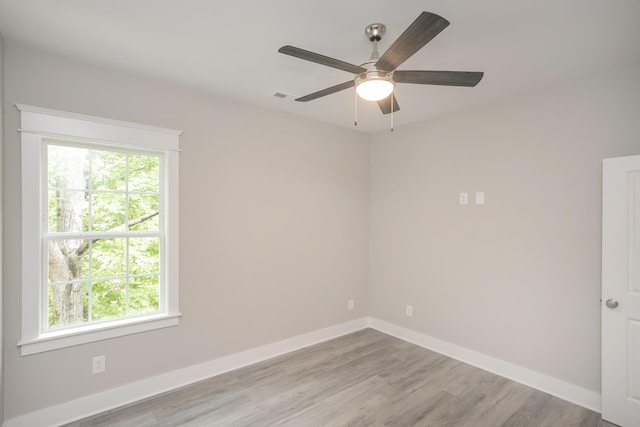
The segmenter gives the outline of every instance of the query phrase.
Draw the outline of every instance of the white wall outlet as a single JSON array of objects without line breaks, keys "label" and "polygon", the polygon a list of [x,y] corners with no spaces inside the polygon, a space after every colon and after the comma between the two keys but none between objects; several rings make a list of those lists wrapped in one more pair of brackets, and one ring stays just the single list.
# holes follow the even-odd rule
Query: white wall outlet
[{"label": "white wall outlet", "polygon": [[103,372],[106,370],[106,359],[105,355],[101,355],[99,356],[93,357],[92,362],[92,373],[95,374]]},{"label": "white wall outlet", "polygon": [[410,317],[414,316],[413,315],[413,309],[412,305],[406,305],[406,315]]},{"label": "white wall outlet", "polygon": [[353,310],[354,308],[354,301],[355,300],[351,299],[349,300],[348,301],[348,310]]},{"label": "white wall outlet", "polygon": [[475,204],[478,205],[484,205],[485,203],[485,193],[483,192],[476,192],[475,195]]},{"label": "white wall outlet", "polygon": [[459,194],[459,204],[462,205],[467,205],[468,203],[468,193],[464,192],[460,193]]}]

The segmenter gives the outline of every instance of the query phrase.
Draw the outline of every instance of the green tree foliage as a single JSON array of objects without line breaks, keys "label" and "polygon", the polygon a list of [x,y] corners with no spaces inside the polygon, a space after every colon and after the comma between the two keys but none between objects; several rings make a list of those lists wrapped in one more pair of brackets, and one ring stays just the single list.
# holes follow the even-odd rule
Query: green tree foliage
[{"label": "green tree foliage", "polygon": [[[150,232],[159,231],[160,158],[155,155],[92,149],[50,143],[47,151],[49,232],[55,236],[49,243],[48,328],[154,312],[159,310],[160,252],[160,238],[154,235],[125,234],[129,231]],[[88,239],[66,238],[60,233],[98,233]]]}]

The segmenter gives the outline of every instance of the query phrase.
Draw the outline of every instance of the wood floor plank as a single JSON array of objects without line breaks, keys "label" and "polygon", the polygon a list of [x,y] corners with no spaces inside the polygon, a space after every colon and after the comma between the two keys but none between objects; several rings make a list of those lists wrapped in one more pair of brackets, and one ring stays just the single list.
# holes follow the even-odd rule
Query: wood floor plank
[{"label": "wood floor plank", "polygon": [[599,414],[504,378],[371,329],[360,331],[274,358],[76,422],[70,423],[67,427],[136,427],[157,426],[161,427],[262,426],[375,426],[488,427],[616,427],[601,420]]},{"label": "wood floor plank", "polygon": [[503,378],[497,380],[494,388],[488,390],[484,400],[480,402],[472,412],[469,417],[460,427],[481,427],[504,426],[508,420],[524,403],[536,391],[528,387]]}]

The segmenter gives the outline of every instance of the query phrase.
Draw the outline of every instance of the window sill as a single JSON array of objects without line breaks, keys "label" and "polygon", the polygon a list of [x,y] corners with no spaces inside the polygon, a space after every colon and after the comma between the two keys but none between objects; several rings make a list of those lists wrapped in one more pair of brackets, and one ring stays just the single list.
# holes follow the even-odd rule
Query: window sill
[{"label": "window sill", "polygon": [[76,328],[43,333],[37,337],[32,339],[21,340],[18,345],[21,349],[21,356],[29,355],[101,340],[179,325],[180,313],[175,314],[158,314],[141,317],[131,318]]}]

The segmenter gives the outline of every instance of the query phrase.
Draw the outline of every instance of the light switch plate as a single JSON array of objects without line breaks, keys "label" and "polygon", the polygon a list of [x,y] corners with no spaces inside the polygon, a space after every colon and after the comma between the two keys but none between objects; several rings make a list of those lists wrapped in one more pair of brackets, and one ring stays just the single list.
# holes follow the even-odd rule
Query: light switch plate
[{"label": "light switch plate", "polygon": [[413,315],[413,309],[412,305],[406,305],[406,315],[410,317],[414,316]]}]

